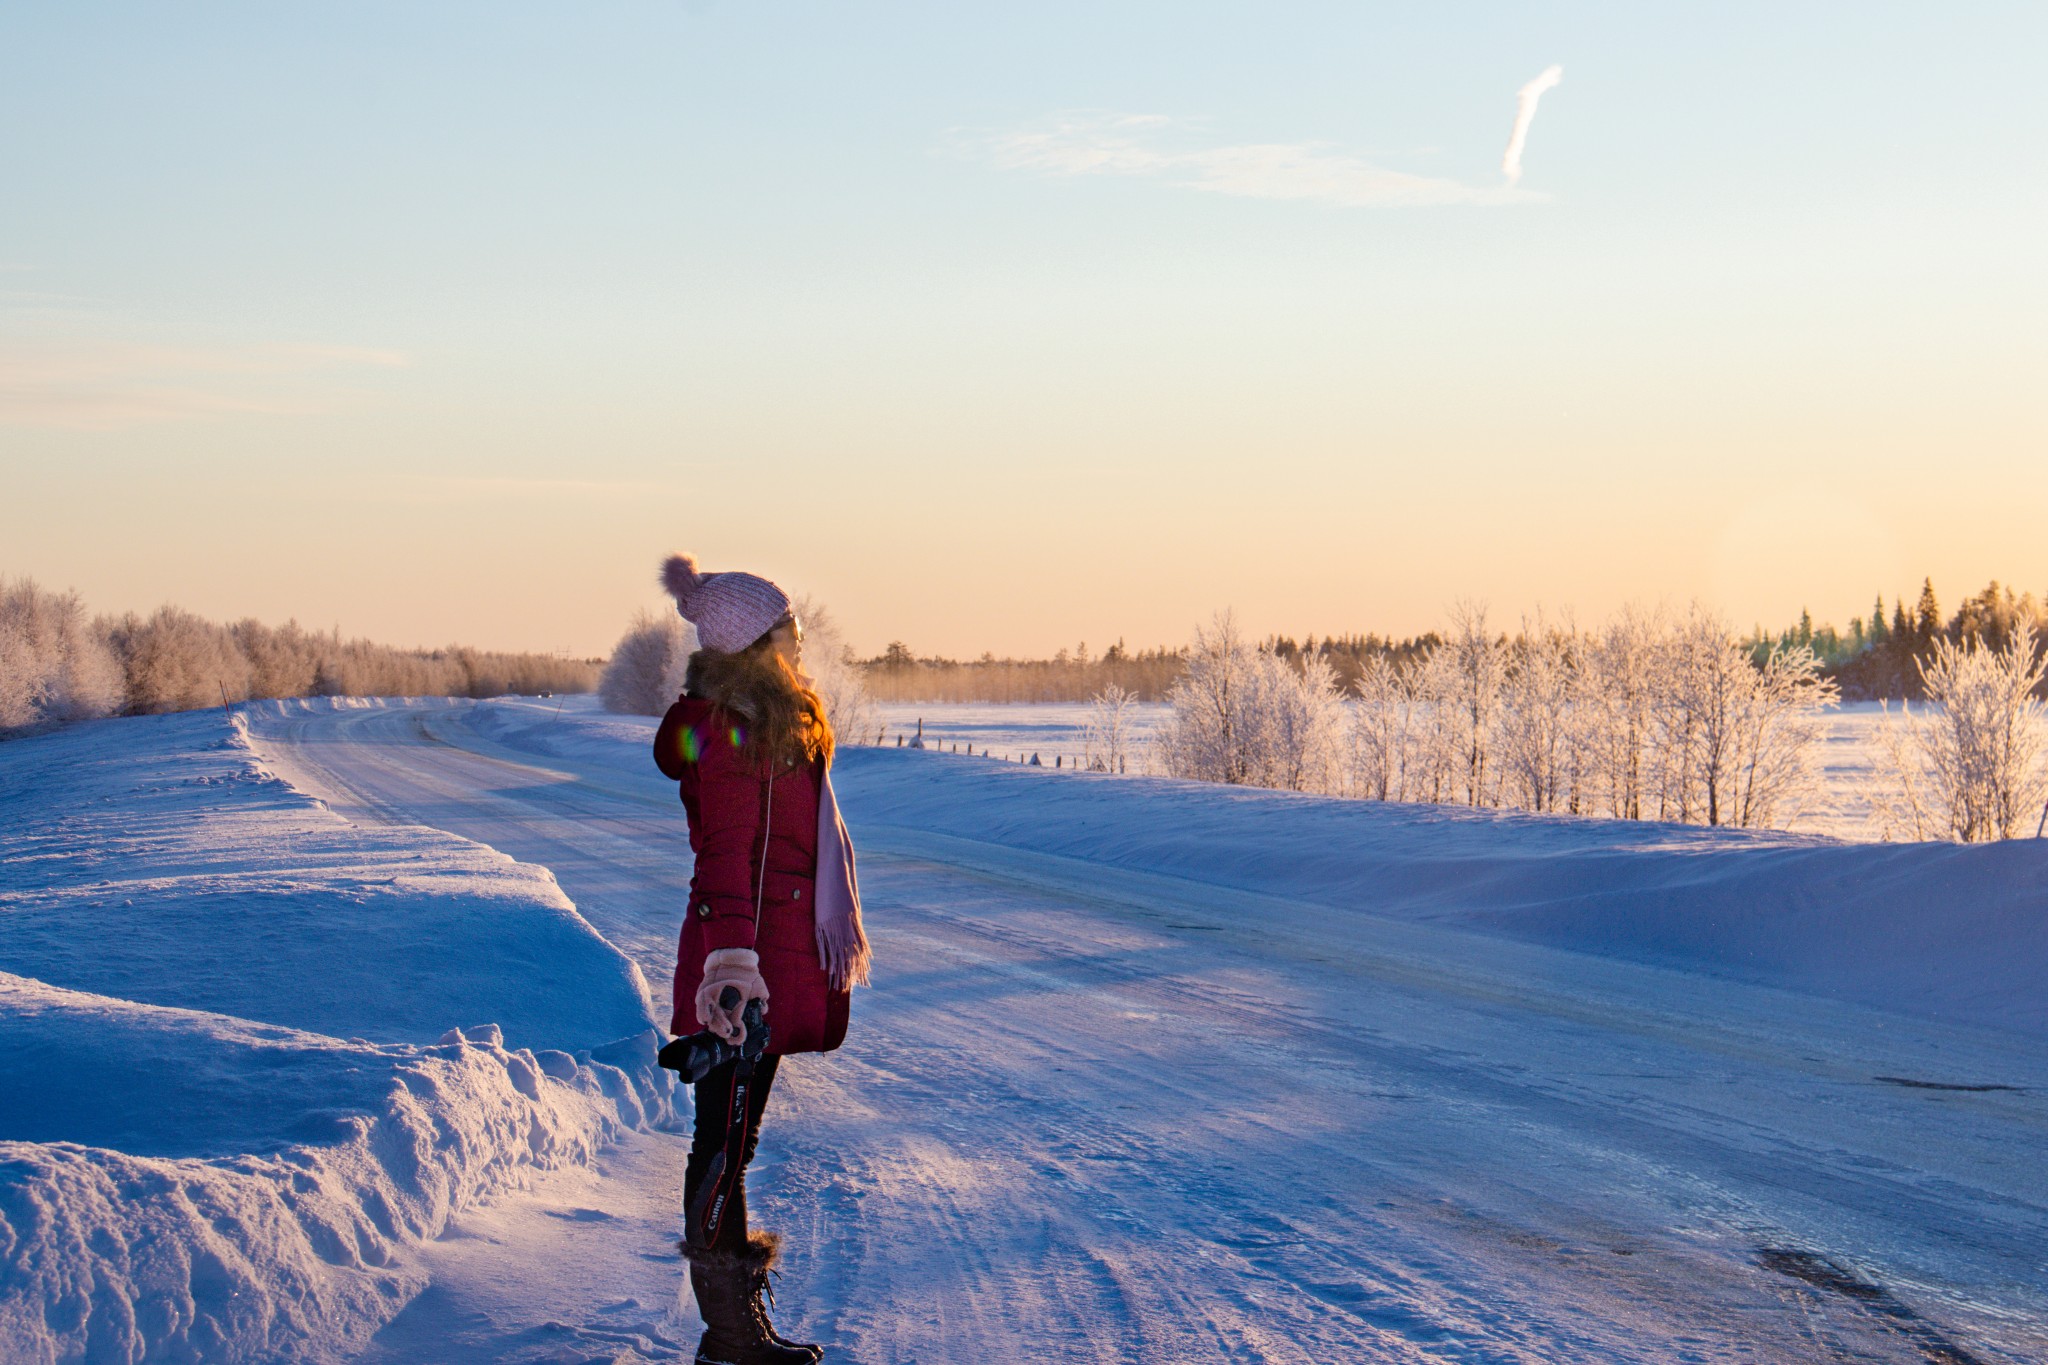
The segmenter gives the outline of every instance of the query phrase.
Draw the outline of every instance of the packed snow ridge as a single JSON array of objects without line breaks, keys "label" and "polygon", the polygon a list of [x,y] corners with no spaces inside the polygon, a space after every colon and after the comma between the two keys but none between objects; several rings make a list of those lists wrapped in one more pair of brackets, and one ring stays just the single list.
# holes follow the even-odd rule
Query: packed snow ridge
[{"label": "packed snow ridge", "polygon": [[213,712],[90,723],[0,746],[0,1190],[0,1334],[9,1362],[93,1360],[328,1361],[352,1355],[426,1284],[408,1251],[482,1198],[527,1184],[536,1172],[588,1163],[624,1129],[672,1122],[672,1088],[652,1062],[656,1041],[640,971],[584,922],[548,873],[432,828],[353,826],[268,772],[241,722]]}]

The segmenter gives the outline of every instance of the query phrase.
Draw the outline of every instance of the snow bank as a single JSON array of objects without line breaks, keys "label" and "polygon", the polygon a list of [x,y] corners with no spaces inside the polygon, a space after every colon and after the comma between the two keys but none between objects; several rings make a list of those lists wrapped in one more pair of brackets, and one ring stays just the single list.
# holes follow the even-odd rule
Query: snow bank
[{"label": "snow bank", "polygon": [[639,972],[584,922],[546,873],[435,830],[352,827],[266,772],[240,726],[212,713],[93,723],[0,746],[0,1332],[8,1360],[338,1360],[355,1351],[424,1285],[407,1245],[437,1235],[456,1211],[539,1171],[587,1163],[624,1128],[672,1118]]}]

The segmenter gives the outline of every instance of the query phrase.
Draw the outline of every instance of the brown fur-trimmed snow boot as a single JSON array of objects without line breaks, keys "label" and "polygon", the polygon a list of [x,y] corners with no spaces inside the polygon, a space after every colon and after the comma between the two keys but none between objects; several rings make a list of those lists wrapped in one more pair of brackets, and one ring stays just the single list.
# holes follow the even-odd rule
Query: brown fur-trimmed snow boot
[{"label": "brown fur-trimmed snow boot", "polygon": [[824,1356],[820,1346],[790,1342],[776,1334],[767,1311],[773,1297],[769,1281],[779,1254],[779,1238],[774,1234],[757,1230],[749,1235],[745,1248],[736,1252],[717,1250],[690,1253],[692,1286],[706,1329],[697,1349],[696,1365],[813,1365]]}]

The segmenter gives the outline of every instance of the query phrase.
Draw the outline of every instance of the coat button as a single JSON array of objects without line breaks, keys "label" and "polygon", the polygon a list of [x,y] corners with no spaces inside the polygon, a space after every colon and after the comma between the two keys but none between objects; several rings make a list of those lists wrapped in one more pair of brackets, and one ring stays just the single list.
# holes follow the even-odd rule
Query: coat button
[{"label": "coat button", "polygon": [[700,917],[708,918],[711,914],[711,908],[708,903],[702,903],[697,908]]},{"label": "coat button", "polygon": [[792,891],[792,899],[801,899],[801,889],[799,888]]}]

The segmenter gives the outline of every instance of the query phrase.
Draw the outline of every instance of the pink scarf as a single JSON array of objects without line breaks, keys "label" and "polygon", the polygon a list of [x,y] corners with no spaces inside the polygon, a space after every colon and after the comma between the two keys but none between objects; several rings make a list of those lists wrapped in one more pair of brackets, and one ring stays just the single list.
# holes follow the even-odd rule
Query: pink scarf
[{"label": "pink scarf", "polygon": [[839,812],[828,763],[821,780],[818,823],[818,854],[814,922],[819,957],[836,990],[846,990],[855,985],[869,985],[872,953],[862,922],[853,845]]}]

